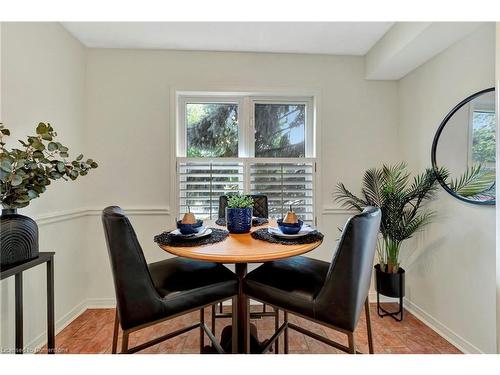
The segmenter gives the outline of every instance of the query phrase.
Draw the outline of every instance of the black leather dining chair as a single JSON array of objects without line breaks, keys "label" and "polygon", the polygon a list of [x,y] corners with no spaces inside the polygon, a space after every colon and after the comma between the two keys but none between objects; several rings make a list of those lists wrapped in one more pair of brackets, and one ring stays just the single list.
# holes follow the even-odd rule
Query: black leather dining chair
[{"label": "black leather dining chair", "polygon": [[[253,216],[260,218],[268,218],[269,216],[268,199],[266,195],[259,194],[250,195],[253,199],[254,203],[253,208]],[[228,195],[219,196],[218,218],[225,218],[225,209],[228,205]]]},{"label": "black leather dining chair", "polygon": [[[118,337],[118,324],[123,330],[121,353],[134,353],[196,328],[200,328],[200,352],[204,345],[204,334],[206,333],[217,352],[224,352],[204,321],[204,308],[235,296],[238,291],[238,279],[233,273],[221,264],[191,260],[179,257],[172,258],[153,263],[147,264],[133,227],[120,207],[113,206],[103,209],[102,219],[112,271],[117,302],[112,347],[112,353],[116,353]],[[131,348],[127,347],[130,333],[155,324],[196,310],[200,310],[200,322],[180,329]],[[233,316],[236,316],[235,310],[237,304],[233,303]],[[235,337],[232,342],[237,342]]]},{"label": "black leather dining chair", "polygon": [[[378,208],[368,207],[361,213],[350,218],[344,227],[335,254],[331,263],[300,256],[278,261],[266,263],[248,274],[243,281],[243,292],[251,298],[268,304],[284,312],[284,322],[275,332],[264,347],[263,352],[267,351],[283,332],[284,334],[284,351],[288,354],[288,329],[292,329],[348,353],[356,353],[353,333],[357,325],[364,303],[368,336],[369,352],[373,354],[373,345],[368,298],[377,239],[382,214]],[[289,312],[346,334],[348,339],[348,347],[307,330],[288,321]]]}]

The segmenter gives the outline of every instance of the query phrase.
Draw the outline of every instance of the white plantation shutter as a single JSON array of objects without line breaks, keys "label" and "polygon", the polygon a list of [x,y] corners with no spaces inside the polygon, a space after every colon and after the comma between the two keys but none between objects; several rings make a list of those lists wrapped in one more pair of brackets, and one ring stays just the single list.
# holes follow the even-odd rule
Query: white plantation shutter
[{"label": "white plantation shutter", "polygon": [[313,199],[314,187],[314,162],[303,163],[288,162],[286,163],[250,163],[250,194],[260,193],[268,196],[269,214],[271,218],[280,218],[284,216],[288,210],[290,204],[294,204],[293,208],[302,220],[310,222],[314,221],[314,203]]},{"label": "white plantation shutter", "polygon": [[180,214],[187,212],[188,204],[191,211],[198,217],[204,219],[216,219],[218,215],[218,206],[219,196],[234,192],[253,194],[261,193],[267,196],[269,205],[269,217],[274,218],[280,218],[285,215],[291,203],[301,219],[308,222],[314,222],[314,196],[315,162],[311,160],[289,159],[285,161],[276,162],[268,159],[261,161],[255,158],[241,158],[236,160],[226,161],[221,159],[202,161],[198,160],[192,161],[182,157],[178,164],[179,192],[179,210]]},{"label": "white plantation shutter", "polygon": [[218,206],[219,196],[232,192],[243,192],[243,180],[244,168],[243,163],[235,162],[195,162],[187,161],[178,164],[179,191],[179,197],[180,213],[186,213],[189,204],[191,212],[201,219],[214,219],[218,217]]}]

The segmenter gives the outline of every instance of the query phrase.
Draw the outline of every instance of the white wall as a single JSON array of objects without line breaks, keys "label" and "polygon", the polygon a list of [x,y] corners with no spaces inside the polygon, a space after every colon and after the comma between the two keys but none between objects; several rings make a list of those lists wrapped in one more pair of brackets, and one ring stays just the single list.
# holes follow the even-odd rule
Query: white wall
[{"label": "white wall", "polygon": [[[490,353],[496,353],[495,320],[495,208],[476,206],[462,202],[441,191],[432,206],[438,213],[438,217],[425,233],[406,245],[404,251],[404,264],[407,271],[407,298],[411,303],[412,308],[469,352],[480,351]],[[495,37],[493,23],[481,28],[465,39],[457,43],[399,81],[401,157],[407,161],[412,169],[421,170],[430,165],[430,151],[433,137],[440,122],[454,105],[475,92],[495,85]]]},{"label": "white wall", "polygon": [[[170,145],[172,112],[170,95],[172,88],[202,90],[207,88],[224,90],[281,91],[302,89],[319,93],[319,97],[321,178],[318,214],[321,228],[326,234],[325,244],[310,255],[323,259],[331,260],[334,242],[338,235],[337,227],[342,225],[347,217],[346,211],[330,210],[322,216],[323,209],[334,207],[331,194],[337,182],[342,181],[354,189],[360,186],[361,175],[365,169],[400,158],[397,152],[397,82],[365,81],[363,58],[307,55],[241,53],[183,52],[90,49],[88,55],[86,128],[89,151],[100,163],[100,167],[86,180],[91,194],[87,201],[99,208],[112,204],[135,208],[162,207],[175,207],[169,200],[170,181],[175,178],[175,171],[170,169]],[[93,270],[99,270],[89,282],[89,294],[95,298],[112,298],[113,293],[103,235],[99,218],[91,217],[90,222],[91,243],[88,248]],[[151,260],[167,256],[152,241],[154,235],[173,223],[173,212],[171,217],[134,215],[132,219],[144,246],[147,258]]]},{"label": "white wall", "polygon": [[[500,245],[500,209],[497,208],[496,213],[496,319],[497,353],[500,353]],[[496,38],[495,42],[496,50],[496,68],[495,73],[496,99],[496,114],[500,113],[500,96],[499,92],[500,84],[500,23],[496,22]],[[496,160],[497,165],[496,169],[499,170],[500,160],[500,147],[497,146]],[[497,134],[500,134],[500,119],[497,114]],[[496,186],[500,186],[500,175],[497,174]],[[497,190],[497,201],[500,201],[500,190]]]},{"label": "white wall", "polygon": [[[36,125],[41,121],[50,122],[58,133],[61,142],[68,146],[72,155],[84,152],[83,137],[85,90],[85,48],[57,23],[2,23],[2,40],[1,83],[2,109],[1,120],[10,129],[12,135],[8,145],[15,145],[18,139],[34,134]],[[86,218],[39,225],[41,251],[55,251],[55,288],[56,318],[59,322],[71,316],[86,297],[86,270],[85,265],[86,253],[82,234],[86,229]],[[24,273],[25,344],[35,341],[40,342],[40,336],[46,329],[46,312],[45,273],[45,267],[40,266]],[[20,212],[35,218],[56,212],[80,209],[83,203],[83,187],[77,182],[56,182],[42,196]],[[0,283],[1,318],[0,348],[14,347],[14,281],[12,277]]]}]

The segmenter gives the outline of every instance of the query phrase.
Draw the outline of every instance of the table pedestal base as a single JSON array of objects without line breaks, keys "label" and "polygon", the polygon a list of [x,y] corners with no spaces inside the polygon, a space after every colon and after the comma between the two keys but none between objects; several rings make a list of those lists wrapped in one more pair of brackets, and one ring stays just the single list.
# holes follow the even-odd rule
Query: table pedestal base
[{"label": "table pedestal base", "polygon": [[[261,354],[262,350],[266,343],[266,339],[261,343],[258,338],[257,328],[254,324],[250,324],[250,354]],[[222,330],[221,336],[221,340],[220,344],[226,353],[231,353],[232,343],[232,332],[233,326],[229,325]],[[204,354],[217,354],[217,351],[211,346],[205,346],[202,352]]]}]

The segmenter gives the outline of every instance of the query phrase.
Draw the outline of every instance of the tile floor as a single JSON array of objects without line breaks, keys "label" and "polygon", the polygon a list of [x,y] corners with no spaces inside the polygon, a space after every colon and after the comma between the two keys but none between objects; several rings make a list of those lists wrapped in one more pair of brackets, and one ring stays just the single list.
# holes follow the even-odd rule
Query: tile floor
[{"label": "tile floor", "polygon": [[[458,349],[441,337],[411,314],[406,312],[403,322],[396,322],[391,317],[379,318],[376,313],[376,304],[371,304],[372,322],[374,341],[375,353],[414,354],[437,354],[441,353],[454,354],[461,353]],[[68,353],[111,353],[114,313],[115,309],[89,309],[83,313],[56,336],[56,351],[61,354]],[[130,334],[129,347],[136,345],[184,326],[197,322],[199,318],[199,312],[194,312]],[[139,353],[199,353],[199,333],[197,329],[184,334],[146,349]],[[290,330],[289,337],[289,345],[290,353],[299,354],[319,354],[324,353],[333,354],[342,352],[297,332]],[[347,346],[347,340],[345,335],[328,328],[323,327],[304,319],[289,315],[290,321],[343,344]],[[251,321],[257,326],[259,334],[259,341],[268,338],[274,333],[274,318],[263,318]],[[364,311],[355,334],[356,345],[359,351],[366,353],[368,352]],[[216,328],[219,339],[222,328],[230,323],[230,319],[217,319]],[[208,326],[210,324],[210,309],[207,309],[205,317]],[[208,345],[209,339],[205,335],[205,344]],[[283,344],[281,336],[280,351],[282,352]],[[259,306],[252,306],[252,310],[262,308]],[[47,351],[44,347],[41,352]]]}]

